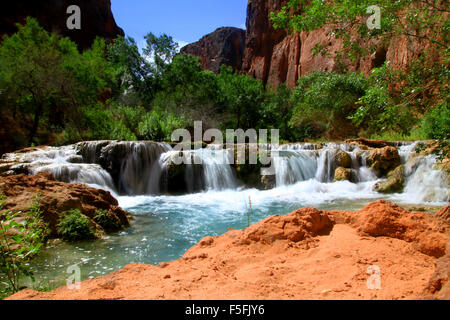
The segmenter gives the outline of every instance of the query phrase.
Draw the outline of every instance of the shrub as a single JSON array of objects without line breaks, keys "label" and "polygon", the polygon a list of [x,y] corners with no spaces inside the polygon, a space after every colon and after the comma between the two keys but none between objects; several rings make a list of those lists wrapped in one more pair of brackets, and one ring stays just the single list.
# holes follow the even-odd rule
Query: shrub
[{"label": "shrub", "polygon": [[450,138],[450,109],[447,102],[444,102],[434,108],[424,117],[422,127],[424,131],[428,138],[432,139],[436,139],[445,140]]},{"label": "shrub", "polygon": [[355,129],[352,124],[348,119],[357,109],[357,101],[364,95],[367,83],[363,75],[354,73],[350,74],[341,74],[318,71],[310,74],[299,79],[298,85],[295,89],[292,97],[294,106],[292,117],[289,124],[292,129],[299,129],[300,132],[310,132],[315,133],[322,128],[325,128],[329,136],[334,137],[349,136],[355,133]]},{"label": "shrub", "polygon": [[138,136],[140,139],[158,141],[170,141],[171,139],[172,132],[177,129],[182,129],[186,127],[186,122],[183,116],[178,117],[171,113],[153,111],[146,114],[143,120],[139,125],[138,132]]},{"label": "shrub", "polygon": [[107,210],[101,210],[101,209],[96,212],[95,218],[94,216],[94,221],[98,224],[106,231],[112,231],[120,229],[121,226],[117,219],[109,214]]},{"label": "shrub", "polygon": [[34,283],[34,277],[27,262],[38,253],[45,240],[46,234],[46,225],[42,220],[39,199],[39,195],[37,195],[24,219],[19,222],[19,216],[22,212],[2,212],[5,202],[0,194],[0,215],[3,219],[0,223],[0,270],[2,274],[5,274],[7,282],[2,282],[7,288],[0,290],[0,299],[10,294],[17,292],[21,289],[21,276],[29,277]]},{"label": "shrub", "polygon": [[73,209],[64,213],[63,217],[57,226],[57,230],[63,239],[70,241],[75,241],[87,239],[92,239],[94,236],[94,232],[89,220],[86,216],[82,215],[79,209]]}]

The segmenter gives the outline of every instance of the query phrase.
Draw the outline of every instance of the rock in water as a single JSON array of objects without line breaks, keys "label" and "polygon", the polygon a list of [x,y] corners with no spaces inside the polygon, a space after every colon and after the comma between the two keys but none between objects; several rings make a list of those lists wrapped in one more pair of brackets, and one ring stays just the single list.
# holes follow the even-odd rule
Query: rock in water
[{"label": "rock in water", "polygon": [[350,156],[347,152],[344,151],[339,149],[336,153],[335,157],[334,161],[335,160],[336,167],[351,168],[352,166],[352,160]]},{"label": "rock in water", "polygon": [[401,161],[398,151],[395,147],[387,146],[383,148],[375,149],[371,153],[369,157],[368,162],[371,166],[372,170],[377,173],[378,176],[382,176],[386,174],[391,170],[399,166]]},{"label": "rock in water", "polygon": [[386,181],[377,183],[374,187],[374,190],[381,193],[398,193],[402,192],[404,187],[405,181],[405,177],[404,175],[405,171],[405,167],[404,165],[400,165],[395,169],[389,172]]},{"label": "rock in water", "polygon": [[355,174],[353,170],[352,169],[348,169],[343,167],[340,167],[336,169],[334,176],[334,180],[335,182],[340,181],[346,181],[355,182],[356,180]]}]

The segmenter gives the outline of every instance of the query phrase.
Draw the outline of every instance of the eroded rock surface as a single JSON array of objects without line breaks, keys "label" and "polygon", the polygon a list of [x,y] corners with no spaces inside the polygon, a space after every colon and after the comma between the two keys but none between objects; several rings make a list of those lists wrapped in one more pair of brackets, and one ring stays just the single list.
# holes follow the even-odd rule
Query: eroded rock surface
[{"label": "eroded rock surface", "polygon": [[17,211],[27,212],[32,204],[34,198],[38,195],[40,207],[44,221],[49,224],[49,228],[52,236],[58,237],[57,226],[64,212],[74,209],[79,209],[82,214],[89,218],[91,224],[95,229],[98,236],[106,231],[93,220],[99,210],[106,210],[111,218],[117,221],[120,226],[124,227],[129,225],[128,213],[119,207],[117,200],[107,191],[95,189],[81,184],[71,184],[56,181],[52,175],[47,173],[40,173],[36,176],[16,175],[5,177],[0,177],[0,192],[4,197],[6,201],[4,209],[10,211],[19,212]]},{"label": "eroded rock surface", "polygon": [[181,49],[181,53],[189,54],[197,56],[201,58],[201,62],[203,67],[214,72],[218,73],[223,64],[233,67],[234,70],[241,70],[242,62],[245,46],[245,31],[238,28],[227,27],[225,28],[220,28],[212,33],[205,36],[197,42],[187,45]]},{"label": "eroded rock surface", "polygon": [[[75,1],[63,0],[48,0],[44,1],[26,0],[20,1],[6,1],[2,3],[2,8],[0,12],[0,35],[7,34],[11,34],[17,31],[15,23],[25,23],[25,18],[29,16],[36,18],[41,25],[49,32],[55,32],[63,36],[68,36],[83,49],[90,47],[96,37],[102,37],[110,41],[114,39],[119,35],[124,35],[123,31],[116,23],[111,8],[111,4],[110,0],[101,0],[93,1],[79,0]],[[81,30],[68,30],[66,23],[71,14],[67,14],[67,8],[72,5],[78,5],[81,10]]]}]

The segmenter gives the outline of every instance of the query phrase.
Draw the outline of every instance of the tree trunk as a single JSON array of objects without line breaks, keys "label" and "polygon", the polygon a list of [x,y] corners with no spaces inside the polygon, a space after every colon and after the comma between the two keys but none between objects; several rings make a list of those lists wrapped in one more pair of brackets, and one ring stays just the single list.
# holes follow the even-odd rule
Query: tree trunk
[{"label": "tree trunk", "polygon": [[39,103],[36,108],[34,119],[33,126],[30,132],[29,139],[29,144],[32,145],[33,141],[34,138],[37,132],[41,115],[42,113],[43,107],[41,103]]}]

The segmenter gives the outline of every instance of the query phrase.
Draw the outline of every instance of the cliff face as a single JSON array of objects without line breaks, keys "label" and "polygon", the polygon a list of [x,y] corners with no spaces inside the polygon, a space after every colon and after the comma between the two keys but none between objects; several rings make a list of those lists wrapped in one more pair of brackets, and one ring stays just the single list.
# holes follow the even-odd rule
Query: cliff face
[{"label": "cliff face", "polygon": [[[64,36],[68,36],[79,45],[80,49],[85,49],[89,47],[97,36],[102,37],[110,41],[119,35],[124,35],[123,30],[117,26],[111,10],[111,4],[110,0],[99,0],[95,1],[81,0],[49,0],[43,1],[27,0],[21,1],[9,1],[2,4],[2,9],[0,13],[0,35],[7,34],[13,34],[16,30],[15,23],[23,23],[27,16],[35,17],[44,28],[49,31],[58,33]],[[71,5],[78,5],[81,10],[81,30],[69,30],[66,25],[67,20],[71,14],[66,14],[67,8]]]},{"label": "cliff face", "polygon": [[207,35],[195,43],[188,45],[181,49],[181,53],[192,54],[201,58],[202,66],[207,69],[218,72],[222,64],[231,66],[236,70],[240,70],[242,65],[243,56],[245,47],[245,30],[229,27],[227,28],[220,28],[212,33]]},{"label": "cliff face", "polygon": [[[337,67],[335,59],[335,53],[343,48],[342,42],[330,36],[331,28],[327,27],[309,32],[305,32],[290,34],[284,30],[275,30],[270,20],[270,12],[279,11],[289,0],[249,0],[247,11],[246,49],[244,56],[242,71],[255,77],[270,85],[277,86],[284,81],[290,87],[295,86],[299,77],[316,70],[335,71]],[[354,61],[345,61],[349,71],[363,72],[367,75],[372,68],[381,66],[387,60],[396,68],[405,68],[411,60],[423,53],[424,44],[418,41],[411,41],[405,38],[397,38],[386,44],[379,44],[377,50],[367,57],[358,58]],[[312,50],[317,44],[326,45],[328,49],[329,55],[314,55]],[[363,46],[368,43],[361,42]]]},{"label": "cliff face", "polygon": [[[270,20],[270,12],[279,11],[289,0],[249,0],[247,10],[247,17],[245,39],[245,49],[241,63],[228,63],[227,50],[220,50],[229,46],[222,38],[209,36],[207,41],[202,40],[197,43],[188,46],[189,50],[183,51],[201,57],[204,67],[213,70],[217,70],[217,51],[226,54],[220,58],[223,63],[234,66],[241,65],[240,71],[260,79],[265,83],[276,87],[284,82],[291,87],[295,86],[299,77],[316,70],[335,71],[337,67],[335,59],[335,52],[342,49],[342,42],[330,36],[330,28],[326,27],[315,31],[290,34],[285,30],[275,30]],[[349,71],[365,72],[367,75],[372,68],[380,66],[388,59],[395,68],[403,68],[423,51],[424,44],[417,41],[412,42],[405,38],[396,39],[385,45],[380,44],[378,50],[368,57],[360,58],[352,62],[346,61]],[[325,56],[321,55],[314,56],[312,49],[318,44],[326,45],[330,54]],[[216,64],[212,65],[208,62],[215,59]]]}]

